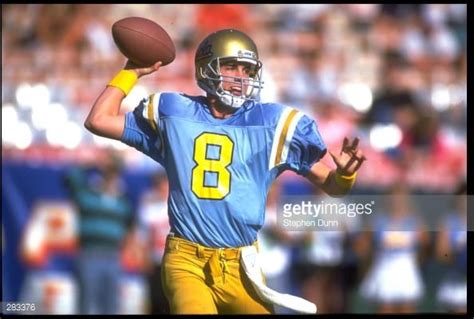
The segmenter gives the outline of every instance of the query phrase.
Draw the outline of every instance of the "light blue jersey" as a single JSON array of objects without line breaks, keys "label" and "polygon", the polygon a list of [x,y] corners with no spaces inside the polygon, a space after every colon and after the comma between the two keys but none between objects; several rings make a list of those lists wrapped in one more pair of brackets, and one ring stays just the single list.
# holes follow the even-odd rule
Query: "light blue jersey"
[{"label": "light blue jersey", "polygon": [[141,102],[134,111],[126,114],[126,121],[122,141],[154,159],[166,169],[169,180],[170,192],[168,202],[171,231],[188,240],[210,247],[238,247],[252,244],[257,238],[257,231],[263,226],[267,192],[273,180],[287,168],[305,176],[313,164],[325,155],[326,147],[319,133],[315,122],[298,110],[278,104],[267,104],[248,102],[227,119],[218,119],[213,117],[206,103],[206,98],[174,93],[156,93]]}]

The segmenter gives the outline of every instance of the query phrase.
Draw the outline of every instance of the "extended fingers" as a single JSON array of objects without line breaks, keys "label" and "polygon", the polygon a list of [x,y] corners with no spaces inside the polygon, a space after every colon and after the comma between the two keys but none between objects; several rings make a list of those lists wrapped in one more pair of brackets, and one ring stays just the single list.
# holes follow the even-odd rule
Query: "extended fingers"
[{"label": "extended fingers", "polygon": [[333,160],[338,168],[342,168],[343,164],[341,161],[340,157],[333,153],[334,152],[329,151],[330,154],[333,159]]},{"label": "extended fingers", "polygon": [[352,143],[351,148],[354,150],[356,150],[358,146],[359,142],[359,138],[357,137],[355,137]]},{"label": "extended fingers", "polygon": [[[366,159],[361,150],[357,150],[356,152],[352,151],[350,152],[351,156],[351,157],[347,163],[346,163],[342,169],[345,172],[352,172],[350,173],[357,171],[362,164]],[[355,163],[353,162],[357,162],[353,170],[350,170],[350,167]]]},{"label": "extended fingers", "polygon": [[349,141],[347,137],[344,137],[343,144],[340,152],[340,156],[343,152],[345,152],[349,144]]},{"label": "extended fingers", "polygon": [[[362,164],[366,159],[361,150],[358,148],[360,140],[357,136],[351,141],[346,137],[344,137],[342,147],[339,156],[329,151],[330,154],[337,166],[340,171],[346,174],[351,174],[359,169]],[[341,156],[344,152],[346,154],[350,157],[345,157]]]},{"label": "extended fingers", "polygon": [[359,158],[357,163],[354,169],[354,171],[357,171],[366,159],[365,156],[361,156],[363,157]]},{"label": "extended fingers", "polygon": [[159,69],[162,63],[163,62],[159,61],[152,66],[145,68],[142,69],[144,74],[148,74],[153,72]]},{"label": "extended fingers", "polygon": [[161,67],[162,63],[162,61],[159,61],[155,63],[153,67],[154,67],[155,70],[157,70]]},{"label": "extended fingers", "polygon": [[346,136],[344,139],[343,146],[341,152],[352,153],[350,152],[356,151],[360,141],[358,137],[355,137],[353,141],[351,142],[350,143]]}]

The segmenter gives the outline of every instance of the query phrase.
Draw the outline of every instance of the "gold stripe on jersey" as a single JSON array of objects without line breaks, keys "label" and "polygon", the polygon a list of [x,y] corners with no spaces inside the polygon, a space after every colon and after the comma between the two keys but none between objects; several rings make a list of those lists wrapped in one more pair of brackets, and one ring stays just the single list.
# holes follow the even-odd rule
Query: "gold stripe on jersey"
[{"label": "gold stripe on jersey", "polygon": [[275,158],[274,166],[276,166],[281,163],[282,159],[282,154],[285,144],[286,139],[291,122],[298,112],[297,110],[293,109],[288,116],[285,122],[279,139],[277,151]]},{"label": "gold stripe on jersey", "polygon": [[154,98],[155,94],[151,94],[149,98],[149,102],[147,108],[147,118],[150,124],[154,131],[158,131],[157,126],[155,119],[154,112]]}]

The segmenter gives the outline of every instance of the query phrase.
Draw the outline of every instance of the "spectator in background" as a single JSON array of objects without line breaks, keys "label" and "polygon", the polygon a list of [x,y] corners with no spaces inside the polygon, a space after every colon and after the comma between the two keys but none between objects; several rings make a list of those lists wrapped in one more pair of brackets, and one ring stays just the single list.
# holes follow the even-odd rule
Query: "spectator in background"
[{"label": "spectator in background", "polygon": [[[103,158],[98,159],[96,167],[73,168],[67,173],[66,182],[79,213],[79,253],[77,266],[80,291],[80,310],[82,314],[117,314],[119,310],[119,300],[121,273],[120,254],[123,243],[133,223],[132,206],[125,194],[120,181],[120,175],[123,165],[117,154],[108,151]],[[94,170],[98,172],[93,181],[89,179]]]},{"label": "spectator in background", "polygon": [[[305,52],[300,54],[299,56],[297,68],[289,75],[290,79],[288,88],[284,89],[283,99],[289,103],[296,105],[301,108],[305,107],[309,109],[311,104],[315,101],[323,98],[322,85],[317,77],[316,69],[317,57],[317,51]],[[308,87],[307,83],[314,83]]]},{"label": "spectator in background", "polygon": [[309,300],[318,302],[318,313],[324,314],[331,313],[342,313],[345,303],[343,291],[343,282],[342,265],[344,254],[344,247],[345,233],[342,231],[327,231],[321,230],[317,231],[308,232],[305,241],[303,253],[304,265],[304,273],[302,283],[303,296]]},{"label": "spectator in background", "polygon": [[373,234],[373,238],[363,244],[366,250],[373,248],[375,257],[367,275],[364,279],[361,286],[361,293],[367,299],[377,304],[379,313],[416,313],[416,303],[424,295],[424,286],[419,267],[419,255],[427,245],[429,239],[423,225],[413,214],[413,209],[410,204],[408,196],[408,190],[404,184],[397,184],[393,188],[388,201],[388,214],[378,212],[373,223],[373,232],[363,233],[367,235]]},{"label": "spectator in background", "polygon": [[395,112],[400,108],[408,105],[413,108],[415,105],[412,91],[407,87],[409,82],[407,80],[409,74],[413,74],[413,67],[398,51],[388,51],[383,56],[383,65],[381,72],[385,75],[381,78],[382,84],[379,90],[374,95],[373,106],[367,114],[365,120],[367,124],[384,123],[392,123],[395,119]]},{"label": "spectator in background", "polygon": [[167,203],[169,187],[167,177],[165,172],[159,171],[152,176],[152,180],[151,189],[146,192],[141,198],[138,212],[138,230],[141,241],[145,243],[147,256],[146,269],[151,305],[150,314],[169,314],[169,306],[166,298],[164,294],[161,282],[161,265],[166,243],[166,238],[170,230],[168,215],[168,207]]},{"label": "spectator in background", "polygon": [[[346,302],[346,296],[343,290],[344,281],[342,270],[345,254],[345,245],[347,226],[347,221],[343,219],[338,219],[338,227],[319,227],[315,230],[306,232],[299,242],[300,258],[300,277],[301,287],[304,297],[311,301],[317,301],[318,307],[318,313],[324,314],[333,313],[343,313]],[[338,204],[344,203],[341,199],[328,197],[323,194],[319,194],[325,199],[320,202]],[[318,221],[328,222],[336,217],[331,214],[329,218],[325,217],[320,217]]]},{"label": "spectator in background", "polygon": [[442,230],[436,243],[436,256],[438,260],[445,264],[445,276],[442,281],[437,292],[437,300],[441,307],[449,312],[466,313],[467,301],[467,199],[466,184],[462,183],[456,192],[456,210],[447,215],[441,226]]},{"label": "spectator in background", "polygon": [[[40,13],[40,6],[31,4],[6,4],[2,6],[2,41],[6,37],[6,44],[9,48],[30,50],[35,49],[38,44],[38,31],[37,25]],[[23,19],[21,18],[28,15],[28,19]]]}]

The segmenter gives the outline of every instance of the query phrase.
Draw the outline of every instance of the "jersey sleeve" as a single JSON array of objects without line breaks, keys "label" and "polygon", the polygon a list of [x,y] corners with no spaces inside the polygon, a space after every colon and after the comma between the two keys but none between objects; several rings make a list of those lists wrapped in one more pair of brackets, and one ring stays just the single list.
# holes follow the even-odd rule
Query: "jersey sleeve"
[{"label": "jersey sleeve", "polygon": [[163,133],[160,124],[159,110],[160,100],[160,93],[150,95],[148,98],[142,100],[134,110],[125,114],[125,125],[123,134],[121,140],[124,143],[135,148],[153,159],[159,163],[162,164],[164,160],[164,148]]},{"label": "jersey sleeve", "polygon": [[318,130],[316,122],[303,113],[291,108],[285,110],[280,118],[276,131],[272,148],[272,153],[270,159],[270,168],[277,167],[281,173],[284,170],[289,169],[302,176],[306,176],[313,164],[317,162],[326,154],[327,148]]}]

